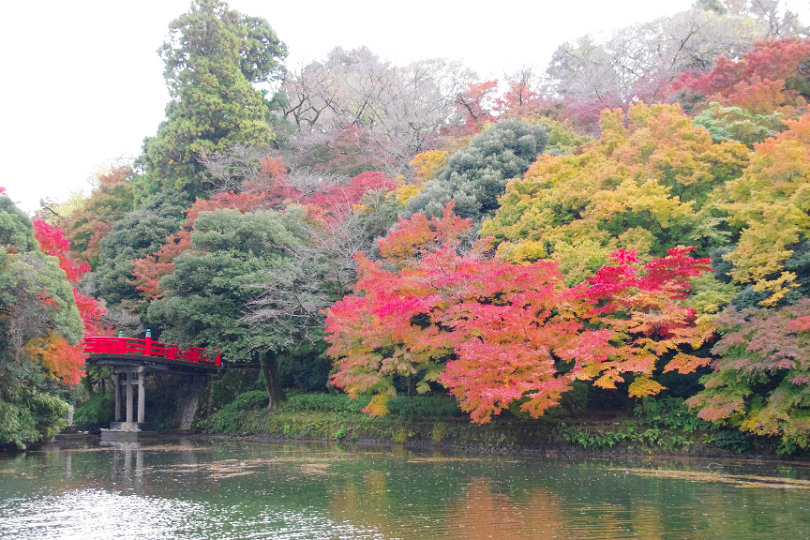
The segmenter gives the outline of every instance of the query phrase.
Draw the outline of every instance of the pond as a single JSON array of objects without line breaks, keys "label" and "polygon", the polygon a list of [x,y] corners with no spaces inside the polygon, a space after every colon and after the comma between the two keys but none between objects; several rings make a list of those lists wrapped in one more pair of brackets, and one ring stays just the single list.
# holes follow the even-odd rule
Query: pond
[{"label": "pond", "polygon": [[736,461],[674,458],[583,458],[536,456],[453,454],[379,447],[361,448],[332,445],[276,444],[214,439],[175,440],[161,444],[120,443],[114,447],[50,448],[0,458],[0,538],[171,538],[378,539],[715,538],[810,538],[810,463]]}]

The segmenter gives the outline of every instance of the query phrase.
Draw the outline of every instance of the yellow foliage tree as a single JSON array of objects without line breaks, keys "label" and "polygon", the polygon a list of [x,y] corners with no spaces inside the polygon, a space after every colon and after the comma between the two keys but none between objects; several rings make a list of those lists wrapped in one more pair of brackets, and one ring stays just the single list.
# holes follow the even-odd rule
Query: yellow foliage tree
[{"label": "yellow foliage tree", "polygon": [[788,130],[756,146],[749,165],[742,176],[728,183],[724,207],[730,214],[730,223],[742,228],[738,248],[725,256],[735,265],[730,274],[739,283],[752,283],[754,290],[770,294],[761,304],[776,305],[792,287],[796,286],[797,274],[785,269],[785,262],[794,252],[793,247],[810,236],[810,132],[810,111],[803,116],[796,121],[788,121]]},{"label": "yellow foliage tree", "polygon": [[607,262],[609,253],[616,249],[635,250],[642,258],[663,255],[667,249],[684,244],[695,245],[704,256],[709,248],[725,242],[730,232],[724,229],[722,213],[711,198],[711,193],[728,180],[739,176],[747,162],[749,150],[738,142],[714,143],[706,130],[695,126],[677,105],[639,105],[631,107],[626,115],[620,110],[604,111],[601,120],[601,138],[575,154],[559,156],[542,155],[523,178],[510,182],[495,217],[484,224],[482,234],[496,237],[499,255],[513,261],[529,261],[548,257],[557,259],[568,283],[580,282]]}]

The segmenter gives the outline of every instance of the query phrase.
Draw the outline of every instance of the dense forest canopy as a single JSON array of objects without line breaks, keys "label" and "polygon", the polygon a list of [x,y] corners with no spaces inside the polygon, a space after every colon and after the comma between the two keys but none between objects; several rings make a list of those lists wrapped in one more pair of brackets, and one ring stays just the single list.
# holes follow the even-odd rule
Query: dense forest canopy
[{"label": "dense forest canopy", "polygon": [[786,452],[810,447],[810,310],[810,41],[806,27],[776,2],[699,1],[688,11],[600,36],[584,36],[560,45],[545,73],[527,68],[497,81],[485,81],[460,64],[437,59],[396,67],[365,48],[332,51],[325,60],[294,68],[284,65],[287,48],[267,21],[239,13],[220,0],[194,0],[189,11],[172,22],[160,53],[171,98],[157,133],[146,138],[137,161],[101,173],[91,194],[43,209],[32,222],[0,193],[0,443],[24,447],[57,426],[67,404],[82,399],[105,374],[82,372],[81,336],[118,332],[135,335],[149,328],[159,340],[221,349],[226,362],[254,362],[274,407],[283,396],[283,386],[373,396],[366,412],[381,416],[396,393],[451,393],[475,423],[512,413],[537,417],[559,405],[574,387],[624,395],[617,403],[657,395],[683,397],[700,417],[776,440]]}]

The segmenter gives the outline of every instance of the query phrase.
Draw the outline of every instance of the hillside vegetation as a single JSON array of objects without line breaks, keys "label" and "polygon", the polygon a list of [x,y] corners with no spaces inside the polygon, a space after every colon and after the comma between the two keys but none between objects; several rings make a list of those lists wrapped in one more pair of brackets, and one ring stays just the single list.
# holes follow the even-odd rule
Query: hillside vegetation
[{"label": "hillside vegetation", "polygon": [[[239,13],[220,0],[193,0],[190,10],[174,21],[160,51],[171,96],[164,120],[134,163],[100,174],[93,191],[28,219],[0,192],[0,445],[27,446],[58,428],[68,404],[96,403],[111,387],[109,372],[82,368],[81,337],[102,334],[140,336],[148,327],[157,340],[221,349],[225,362],[254,365],[257,377],[218,395],[216,403],[232,402],[239,391],[261,389],[268,398],[264,416],[289,412],[285,394],[340,391],[363,400],[365,414],[389,415],[402,395],[449,399],[476,424],[511,415],[526,420],[557,415],[587,420],[595,412],[627,416],[635,408],[685,402],[682,412],[727,433],[756,437],[785,454],[808,450],[810,438],[810,38],[798,19],[775,3],[698,2],[688,11],[599,37],[585,36],[560,45],[545,72],[526,69],[497,81],[483,81],[459,64],[438,59],[397,67],[364,48],[332,51],[327,58],[296,69],[283,65],[288,50],[267,21]],[[208,409],[202,425],[225,432],[228,413],[255,403],[244,398],[215,418]]]}]

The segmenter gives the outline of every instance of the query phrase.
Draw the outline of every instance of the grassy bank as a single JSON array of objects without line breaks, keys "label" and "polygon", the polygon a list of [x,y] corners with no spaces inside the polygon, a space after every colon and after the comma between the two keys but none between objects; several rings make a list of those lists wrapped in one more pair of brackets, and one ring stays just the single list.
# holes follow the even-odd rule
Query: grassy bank
[{"label": "grassy bank", "polygon": [[292,396],[271,413],[266,410],[266,395],[259,391],[242,394],[232,403],[197,424],[206,433],[286,437],[292,439],[321,439],[337,441],[376,441],[418,446],[439,446],[484,449],[528,449],[566,451],[599,451],[704,455],[733,455],[747,453],[774,453],[767,440],[755,439],[732,429],[722,429],[696,418],[680,399],[645,400],[631,411],[606,417],[603,412],[591,411],[575,416],[565,412],[533,420],[506,414],[485,425],[471,424],[449,396],[406,397],[400,395],[389,403],[390,415],[375,419],[361,412],[367,402],[362,399],[352,401],[344,394],[301,394]]}]

